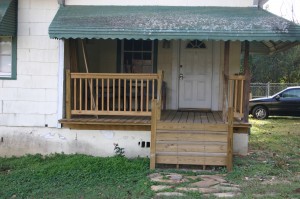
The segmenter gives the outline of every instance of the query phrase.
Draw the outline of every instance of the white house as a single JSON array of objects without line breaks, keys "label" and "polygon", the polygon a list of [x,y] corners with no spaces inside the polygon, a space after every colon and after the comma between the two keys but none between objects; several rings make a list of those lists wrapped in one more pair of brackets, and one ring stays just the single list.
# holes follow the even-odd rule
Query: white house
[{"label": "white house", "polygon": [[[233,152],[240,154],[247,155],[249,127],[247,113],[248,95],[247,90],[248,76],[240,73],[240,58],[243,53],[246,58],[249,53],[270,53],[296,45],[300,39],[300,27],[261,9],[258,1],[248,0],[213,0],[209,1],[167,0],[109,0],[98,1],[94,0],[1,0],[0,5],[0,156],[7,156],[37,153],[45,154],[54,153],[80,153],[98,156],[107,156],[114,155],[114,143],[125,149],[125,153],[128,157],[149,156],[158,163],[213,165],[227,165],[227,160],[231,153],[231,140],[230,131],[233,130]],[[232,106],[234,114],[233,123],[226,119]],[[158,110],[153,111],[152,99],[157,99]],[[245,60],[245,71],[249,70]]]}]

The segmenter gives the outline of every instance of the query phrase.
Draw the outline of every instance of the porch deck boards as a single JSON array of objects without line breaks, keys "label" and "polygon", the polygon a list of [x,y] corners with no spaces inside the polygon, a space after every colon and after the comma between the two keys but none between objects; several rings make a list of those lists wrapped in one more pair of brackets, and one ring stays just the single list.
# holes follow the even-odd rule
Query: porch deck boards
[{"label": "porch deck boards", "polygon": [[[63,124],[67,124],[67,126],[70,124],[82,124],[89,125],[93,124],[102,125],[122,125],[151,126],[151,117],[147,116],[97,116],[99,117],[93,116],[81,116],[79,117],[74,117],[70,119],[63,119],[59,121]],[[206,123],[213,124],[217,124],[224,123],[222,120],[222,113],[218,111],[214,112],[189,111],[166,110],[167,111],[162,111],[161,118],[160,122],[176,123],[201,124]]]}]

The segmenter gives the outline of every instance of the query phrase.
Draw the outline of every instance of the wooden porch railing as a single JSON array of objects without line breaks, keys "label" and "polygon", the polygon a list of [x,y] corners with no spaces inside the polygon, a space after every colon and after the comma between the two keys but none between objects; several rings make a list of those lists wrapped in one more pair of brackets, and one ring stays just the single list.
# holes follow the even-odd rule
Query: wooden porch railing
[{"label": "wooden porch railing", "polygon": [[235,118],[239,118],[239,119],[243,118],[244,114],[243,106],[244,106],[244,97],[243,91],[244,93],[244,88],[245,76],[241,75],[231,75],[233,76],[229,76],[229,91],[228,100],[229,104],[228,106],[233,108],[233,113]]},{"label": "wooden porch railing", "polygon": [[158,74],[144,74],[104,73],[71,73],[68,69],[66,72],[66,117],[68,119],[75,115],[120,115],[143,116],[151,116],[151,102],[153,99],[157,99],[161,105],[161,94],[163,74],[161,70]]}]

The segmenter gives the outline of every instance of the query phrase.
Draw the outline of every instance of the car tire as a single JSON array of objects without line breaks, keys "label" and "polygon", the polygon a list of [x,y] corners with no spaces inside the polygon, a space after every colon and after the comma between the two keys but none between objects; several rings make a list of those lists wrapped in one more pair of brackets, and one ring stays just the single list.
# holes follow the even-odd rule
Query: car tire
[{"label": "car tire", "polygon": [[268,117],[268,111],[266,107],[262,106],[258,106],[254,107],[254,108],[252,112],[253,117],[260,120],[267,119]]}]

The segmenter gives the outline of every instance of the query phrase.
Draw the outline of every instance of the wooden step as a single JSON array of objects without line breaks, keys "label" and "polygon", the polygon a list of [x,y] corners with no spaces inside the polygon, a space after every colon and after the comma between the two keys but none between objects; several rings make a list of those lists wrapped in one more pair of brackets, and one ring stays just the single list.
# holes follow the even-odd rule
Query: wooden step
[{"label": "wooden step", "polygon": [[187,165],[207,165],[222,166],[226,165],[226,156],[219,156],[221,157],[215,156],[210,157],[208,156],[188,156],[168,155],[158,155],[160,154],[156,155],[156,163],[161,164],[173,164],[180,165],[178,164]]},{"label": "wooden step", "polygon": [[156,146],[156,151],[157,153],[162,152],[197,152],[216,153],[226,153],[227,151],[227,143],[219,142],[195,142],[171,141],[157,141]]}]

